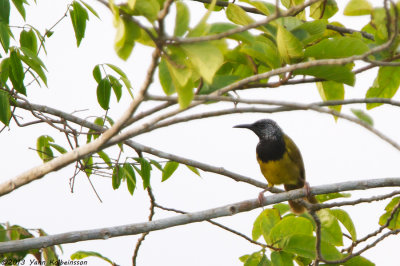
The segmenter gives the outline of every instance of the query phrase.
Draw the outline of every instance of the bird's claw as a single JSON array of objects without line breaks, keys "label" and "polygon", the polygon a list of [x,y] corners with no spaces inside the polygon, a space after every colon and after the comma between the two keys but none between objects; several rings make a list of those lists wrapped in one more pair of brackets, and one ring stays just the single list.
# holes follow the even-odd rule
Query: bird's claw
[{"label": "bird's claw", "polygon": [[258,196],[258,201],[260,205],[261,208],[264,204],[264,193],[268,191],[271,191],[272,187],[269,187],[265,189],[260,192]]}]

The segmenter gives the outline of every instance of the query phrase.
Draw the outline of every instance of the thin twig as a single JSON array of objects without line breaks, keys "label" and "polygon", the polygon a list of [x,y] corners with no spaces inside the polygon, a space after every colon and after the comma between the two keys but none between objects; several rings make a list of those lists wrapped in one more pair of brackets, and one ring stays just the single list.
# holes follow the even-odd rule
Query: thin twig
[{"label": "thin twig", "polygon": [[[135,247],[132,259],[132,265],[134,266],[138,265],[137,264],[136,260],[138,255],[139,249],[141,245],[145,239],[149,232],[144,232],[138,240]],[[150,213],[148,219],[148,221],[152,221],[155,213],[155,206],[156,208],[155,198],[150,187],[147,187],[147,191],[150,199],[150,205],[149,210],[150,208]]]},{"label": "thin twig", "polygon": [[[269,248],[276,251],[282,250],[281,249],[268,245],[255,241],[249,237],[241,233],[226,226],[212,220],[206,220],[207,222],[212,224],[223,229],[236,235],[244,239],[253,244],[261,246],[263,248]],[[187,214],[187,212],[186,212],[172,208],[165,207],[156,203],[155,205],[156,207],[166,211],[169,211],[178,213],[183,214]]]}]

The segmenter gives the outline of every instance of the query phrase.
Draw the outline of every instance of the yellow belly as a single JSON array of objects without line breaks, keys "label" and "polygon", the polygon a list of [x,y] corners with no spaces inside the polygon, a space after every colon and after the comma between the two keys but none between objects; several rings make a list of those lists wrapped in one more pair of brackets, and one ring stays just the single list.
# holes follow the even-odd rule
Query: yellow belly
[{"label": "yellow belly", "polygon": [[257,156],[257,159],[262,173],[268,182],[268,186],[271,187],[274,185],[287,184],[297,185],[299,181],[300,177],[300,171],[298,167],[292,161],[289,157],[287,153],[285,153],[282,159],[275,161],[262,162]]}]

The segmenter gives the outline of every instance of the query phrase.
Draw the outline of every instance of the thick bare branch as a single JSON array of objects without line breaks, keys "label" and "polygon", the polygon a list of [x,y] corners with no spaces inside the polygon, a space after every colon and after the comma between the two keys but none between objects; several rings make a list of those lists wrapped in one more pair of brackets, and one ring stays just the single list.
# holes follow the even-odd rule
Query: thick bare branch
[{"label": "thick bare branch", "polygon": [[[59,234],[28,239],[5,242],[0,243],[0,253],[14,252],[19,251],[47,247],[60,244],[99,239],[105,239],[128,235],[134,235],[163,229],[186,224],[204,221],[215,218],[229,216],[239,213],[249,211],[259,207],[260,203],[258,198],[256,198],[202,211],[179,215],[173,217],[146,222],[88,230],[70,232]],[[376,179],[353,181],[317,186],[310,189],[311,195],[331,193],[354,190],[363,190],[381,187],[396,187],[400,186],[400,178],[381,178]],[[299,189],[268,196],[264,196],[263,205],[266,206],[293,199],[305,197],[307,192],[303,189]]]}]

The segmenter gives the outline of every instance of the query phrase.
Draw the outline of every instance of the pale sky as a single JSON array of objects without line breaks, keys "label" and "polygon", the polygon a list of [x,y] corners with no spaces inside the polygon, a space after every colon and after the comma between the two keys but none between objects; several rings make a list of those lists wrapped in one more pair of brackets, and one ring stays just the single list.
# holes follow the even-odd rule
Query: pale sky
[{"label": "pale sky", "polygon": [[[277,114],[240,114],[181,124],[166,128],[135,138],[139,142],[169,152],[214,165],[264,181],[255,159],[256,136],[250,132],[231,128],[237,124],[248,123],[267,117],[275,120],[300,148],[305,163],[307,179],[311,186],[371,178],[398,177],[399,152],[386,143],[357,125],[310,111],[297,111]],[[0,199],[0,210],[2,221],[20,225],[27,228],[42,228],[49,234],[143,222],[147,220],[149,203],[147,192],[142,189],[140,181],[133,197],[128,193],[125,182],[114,192],[109,178],[93,176],[92,181],[104,203],[98,201],[84,174],[77,175],[74,194],[69,191],[69,179],[74,174],[72,165],[18,189]],[[69,16],[55,28],[55,33],[46,43],[47,55],[40,55],[48,70],[48,88],[33,86],[27,88],[30,101],[70,112],[84,109],[88,110],[77,113],[81,118],[104,114],[96,99],[96,83],[91,74],[94,66],[100,63],[112,63],[121,67],[128,75],[136,90],[142,83],[152,50],[137,44],[129,60],[125,63],[116,56],[113,46],[115,32],[110,12],[95,1],[87,1],[100,13],[101,21],[91,15],[87,27],[86,36],[77,50]],[[207,223],[196,223],[150,233],[142,245],[138,258],[138,265],[242,265],[238,257],[257,251],[259,247]],[[162,205],[186,211],[198,211],[257,197],[260,190],[249,185],[235,182],[226,177],[204,172],[201,179],[181,165],[175,174],[167,181],[162,184],[158,170],[153,171],[151,183],[157,202]],[[44,134],[52,136],[59,143],[67,147],[64,135],[44,125],[19,128],[12,122],[10,131],[4,130],[0,138],[2,170],[1,183],[41,163],[37,153],[28,147],[35,148],[37,137]],[[76,250],[96,251],[121,265],[131,265],[131,259],[138,235],[103,240],[89,241],[62,245],[64,253],[57,252],[61,258],[68,259]],[[306,102],[321,101],[314,84],[239,92],[242,98],[256,98]],[[68,1],[41,0],[27,8],[27,23],[37,26],[42,32],[60,18],[65,12]],[[351,208],[346,208],[355,223],[359,237],[377,229],[379,217],[388,201],[380,203],[364,204]],[[396,118],[400,113],[393,107],[380,107],[368,112],[374,119],[376,128],[395,140],[399,140],[400,126]],[[364,255],[378,265],[394,266],[395,253],[399,243],[398,236],[392,236]],[[250,212],[215,220],[251,236],[252,225],[261,208]],[[368,71],[358,76],[355,87],[346,86],[346,98],[362,98],[373,81],[377,71]],[[129,97],[127,91],[123,91],[123,100],[118,104],[113,100],[109,114],[115,121],[128,105]],[[346,21],[345,25],[359,30],[368,19],[358,17],[350,18],[337,14],[334,19]],[[389,190],[380,189],[354,193],[354,196],[369,196]],[[88,258],[89,265],[107,265],[97,258]],[[155,219],[176,215],[156,210]],[[152,94],[162,94],[160,87],[156,82],[151,88]],[[135,152],[125,148],[126,156],[136,156]],[[193,3],[195,12],[202,10],[200,4]],[[201,13],[191,14],[193,19],[197,21]],[[215,13],[212,19],[218,19],[224,13]],[[350,113],[349,107],[343,107],[343,112]],[[350,107],[365,109],[362,104]],[[17,114],[28,116],[20,109]],[[341,11],[346,1],[340,1]]]}]

